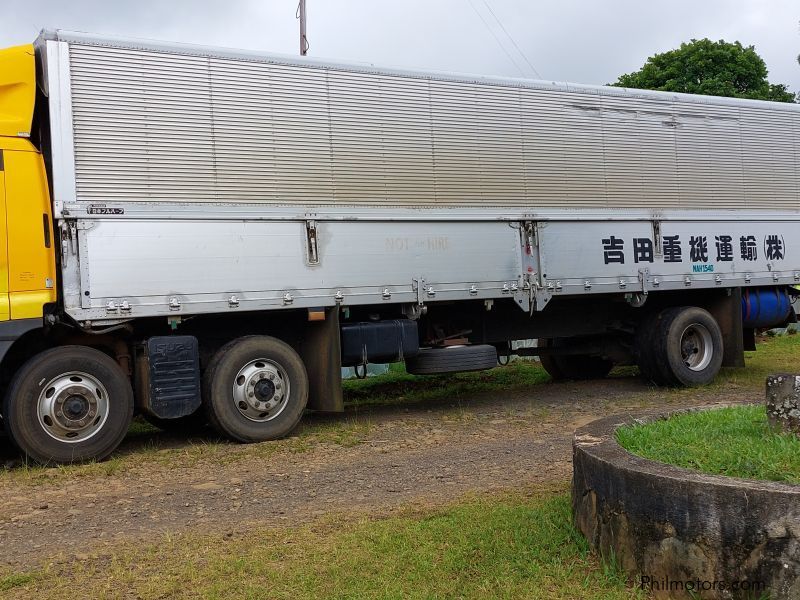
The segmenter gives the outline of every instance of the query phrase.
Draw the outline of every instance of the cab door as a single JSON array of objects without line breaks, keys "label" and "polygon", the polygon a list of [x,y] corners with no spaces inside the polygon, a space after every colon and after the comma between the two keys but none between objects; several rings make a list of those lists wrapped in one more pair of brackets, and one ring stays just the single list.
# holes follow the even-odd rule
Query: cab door
[{"label": "cab door", "polygon": [[31,146],[29,150],[4,150],[5,174],[5,202],[4,227],[7,243],[4,250],[7,275],[6,284],[11,318],[16,320],[42,317],[44,305],[56,301],[55,276],[55,257],[53,239],[53,228],[47,179],[42,156]]}]

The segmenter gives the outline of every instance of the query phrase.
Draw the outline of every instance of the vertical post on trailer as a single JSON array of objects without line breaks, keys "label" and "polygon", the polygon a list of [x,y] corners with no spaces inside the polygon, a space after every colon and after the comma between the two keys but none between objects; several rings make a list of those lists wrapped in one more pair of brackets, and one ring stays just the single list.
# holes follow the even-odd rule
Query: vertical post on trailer
[{"label": "vertical post on trailer", "polygon": [[306,56],[309,46],[306,33],[306,25],[307,21],[306,12],[306,0],[299,0],[298,13],[300,24],[300,53],[302,56]]}]

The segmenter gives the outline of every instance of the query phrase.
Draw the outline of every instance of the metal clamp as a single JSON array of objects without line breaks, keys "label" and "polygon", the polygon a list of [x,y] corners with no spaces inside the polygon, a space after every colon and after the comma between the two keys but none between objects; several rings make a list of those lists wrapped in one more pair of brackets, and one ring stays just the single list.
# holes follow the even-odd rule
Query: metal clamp
[{"label": "metal clamp", "polygon": [[317,225],[314,220],[307,220],[305,224],[306,228],[306,257],[308,265],[318,265],[320,261],[318,249],[318,236]]},{"label": "metal clamp", "polygon": [[423,307],[425,302],[424,296],[425,284],[425,279],[420,277],[418,278],[412,278],[412,289],[416,292],[417,304],[419,307]]}]

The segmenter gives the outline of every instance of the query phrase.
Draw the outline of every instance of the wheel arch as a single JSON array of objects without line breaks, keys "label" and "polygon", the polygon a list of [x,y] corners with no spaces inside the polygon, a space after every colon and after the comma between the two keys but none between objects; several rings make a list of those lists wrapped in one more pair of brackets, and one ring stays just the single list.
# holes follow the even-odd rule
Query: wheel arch
[{"label": "wheel arch", "polygon": [[48,330],[40,318],[0,322],[0,397],[3,395],[15,373],[29,360],[43,351],[63,345],[76,345],[90,347],[102,352],[117,362],[130,377],[130,347],[121,336],[105,335],[72,334],[62,331]]},{"label": "wheel arch", "polygon": [[7,386],[15,371],[31,357],[49,347],[46,338],[42,319],[23,319],[0,322],[0,381],[4,390]]}]

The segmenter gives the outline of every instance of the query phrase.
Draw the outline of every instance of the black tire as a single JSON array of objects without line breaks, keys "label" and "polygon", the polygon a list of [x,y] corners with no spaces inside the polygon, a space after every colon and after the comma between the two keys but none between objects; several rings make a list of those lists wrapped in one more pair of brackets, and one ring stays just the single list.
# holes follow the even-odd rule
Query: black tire
[{"label": "black tire", "polygon": [[[305,367],[299,355],[287,344],[273,337],[253,335],[240,338],[225,345],[212,358],[203,376],[203,401],[209,423],[222,434],[234,440],[247,443],[278,439],[287,435],[295,428],[303,414],[308,398],[308,379]],[[264,404],[275,402],[274,408],[257,412],[257,408],[246,404],[247,409],[240,409],[234,397],[234,390],[241,388],[240,393],[255,402],[260,398],[267,398],[270,390],[266,389],[258,396],[250,397],[246,392],[250,385],[260,386],[263,379],[266,385],[267,377],[259,379],[260,375],[278,374],[272,384],[272,395]],[[237,389],[234,385],[241,376],[245,383]],[[246,376],[239,373],[246,368],[251,369]],[[281,389],[285,395],[279,398],[277,394]],[[263,367],[256,366],[263,363]],[[288,396],[286,392],[288,382]]]},{"label": "black tire", "polygon": [[697,307],[675,307],[666,309],[659,314],[651,343],[652,347],[653,363],[658,382],[671,386],[697,386],[709,384],[715,379],[721,367],[723,358],[723,342],[721,330],[712,315],[705,310]]},{"label": "black tire", "polygon": [[[543,354],[538,357],[541,364],[545,370],[550,376],[552,379],[558,381],[566,378],[555,359],[555,356],[548,354]],[[542,348],[546,348],[553,347],[553,340],[545,338],[537,339],[537,345]]]},{"label": "black tire", "polygon": [[437,374],[484,370],[490,369],[497,366],[497,349],[490,345],[473,345],[469,346],[455,346],[443,348],[422,348],[417,355],[407,359],[405,364],[407,372],[418,375]]},{"label": "black tire", "polygon": [[[550,376],[555,380],[588,380],[605,378],[614,366],[613,362],[599,356],[587,355],[546,355],[540,355],[540,362]],[[564,347],[569,342],[560,338],[542,339],[538,341],[541,347]]]},{"label": "black tire", "polygon": [[[104,459],[116,449],[127,433],[133,416],[134,400],[130,380],[116,362],[99,350],[78,346],[64,346],[45,351],[28,360],[15,375],[4,399],[3,412],[5,427],[9,436],[26,456],[41,464],[60,464]],[[63,428],[47,414],[40,416],[39,404],[61,402],[60,418],[65,420],[66,402],[74,404],[76,420],[82,415],[88,424],[77,433],[69,428]],[[75,382],[79,390],[96,390],[83,393],[74,392],[68,387],[59,387],[60,393],[55,386],[71,385],[68,381]],[[80,422],[73,419],[70,424],[74,426]],[[93,410],[89,398],[95,403]]]}]

